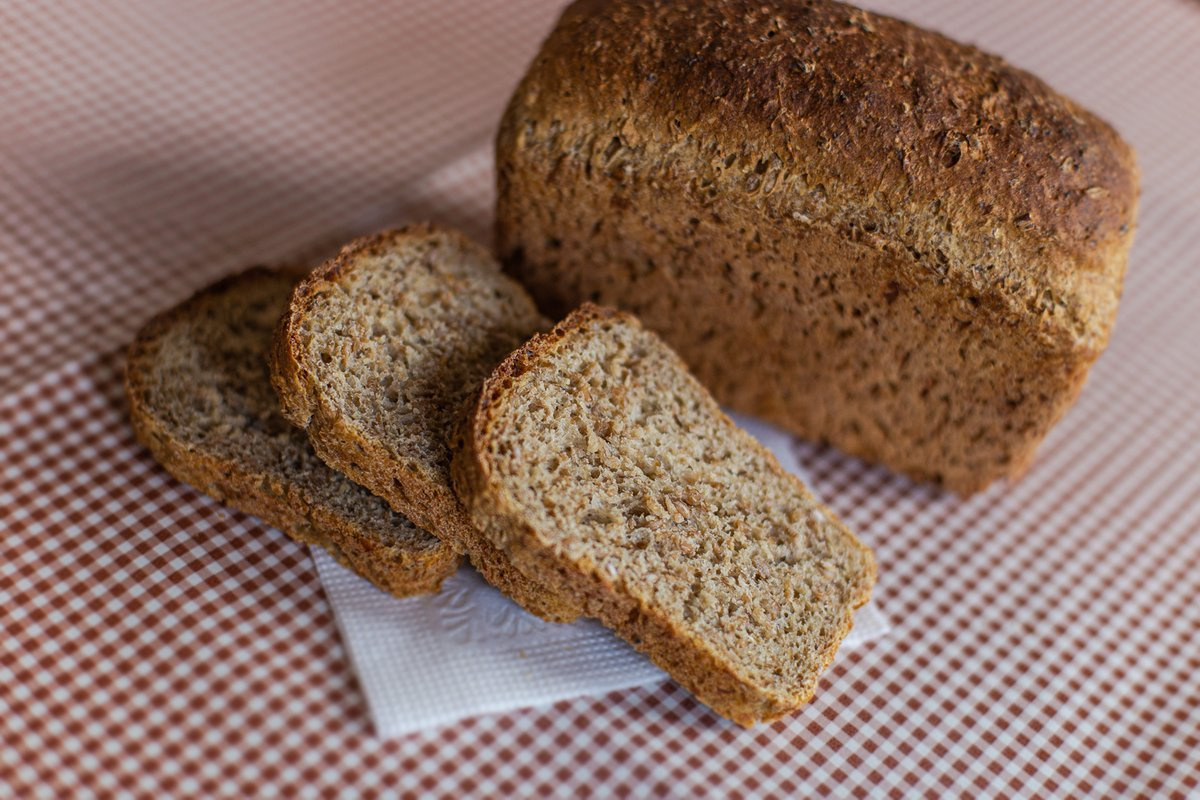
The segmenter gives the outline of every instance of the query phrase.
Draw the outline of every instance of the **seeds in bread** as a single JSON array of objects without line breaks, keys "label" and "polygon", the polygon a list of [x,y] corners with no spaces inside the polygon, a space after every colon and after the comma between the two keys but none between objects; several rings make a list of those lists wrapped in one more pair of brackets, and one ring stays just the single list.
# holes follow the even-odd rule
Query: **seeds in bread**
[{"label": "seeds in bread", "polygon": [[458,557],[448,546],[390,510],[383,501],[326,466],[312,450],[304,434],[283,420],[269,381],[267,357],[274,328],[302,271],[255,268],[216,284],[146,324],[129,350],[125,383],[135,435],[170,473],[222,502],[260,518],[301,542],[323,546],[341,563],[372,581],[376,586],[399,597],[434,591],[457,567]]},{"label": "seeds in bread", "polygon": [[273,351],[273,380],[286,418],[307,430],[315,450],[326,462],[385,499],[394,508],[468,556],[483,577],[533,613],[553,621],[568,621],[579,615],[569,598],[553,599],[511,565],[474,528],[451,488],[449,438],[459,411],[496,364],[535,332],[550,327],[522,288],[502,273],[490,252],[458,233],[421,224],[355,241],[298,286],[278,330]]},{"label": "seeds in bread", "polygon": [[543,578],[551,591],[583,599],[586,615],[598,617],[718,712],[744,725],[777,717],[807,702],[852,622],[852,611],[867,600],[876,573],[872,554],[766,450],[729,420],[671,349],[628,314],[586,305],[511,355],[485,383],[453,463],[455,485],[479,528],[518,566]]}]

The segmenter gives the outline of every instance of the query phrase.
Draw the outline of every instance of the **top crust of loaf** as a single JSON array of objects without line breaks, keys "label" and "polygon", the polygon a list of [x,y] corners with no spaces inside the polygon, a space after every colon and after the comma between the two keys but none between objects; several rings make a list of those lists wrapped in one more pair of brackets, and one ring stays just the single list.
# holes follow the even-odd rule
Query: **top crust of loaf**
[{"label": "top crust of loaf", "polygon": [[601,120],[618,135],[588,145],[632,166],[640,181],[654,172],[655,154],[683,139],[712,143],[715,152],[732,153],[724,167],[743,173],[740,188],[787,215],[908,253],[1015,321],[1036,320],[1031,332],[1050,347],[1095,355],[1104,347],[1113,321],[1136,217],[1138,172],[1132,150],[1107,123],[1003,59],[895,19],[827,0],[718,0],[698,4],[645,0],[579,0],[566,10],[511,101],[500,134],[499,154],[517,152],[525,138],[553,140],[557,130],[577,130],[589,120]]},{"label": "top crust of loaf", "polygon": [[777,717],[807,702],[852,622],[851,610],[867,601],[875,574],[874,556],[754,439],[733,424],[670,349],[628,314],[587,304],[509,356],[485,383],[453,461],[455,485],[482,530],[517,563],[543,577],[552,590],[584,598],[586,613],[597,617],[647,654],[712,708],[743,725]]},{"label": "top crust of loaf", "polygon": [[399,597],[435,590],[457,568],[458,558],[451,549],[394,512],[381,500],[327,467],[312,451],[305,436],[282,420],[268,379],[266,358],[273,327],[298,279],[308,270],[287,267],[278,269],[252,268],[216,283],[148,322],[131,346],[126,364],[126,387],[134,433],[171,474],[223,502],[262,519],[300,541],[325,547],[342,563]]}]

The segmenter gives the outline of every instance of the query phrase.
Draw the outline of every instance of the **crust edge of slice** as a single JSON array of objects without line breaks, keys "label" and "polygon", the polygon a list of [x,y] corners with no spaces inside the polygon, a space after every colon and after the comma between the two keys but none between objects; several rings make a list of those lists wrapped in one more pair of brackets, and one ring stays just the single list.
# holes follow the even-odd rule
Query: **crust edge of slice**
[{"label": "crust edge of slice", "polygon": [[326,548],[338,562],[363,576],[382,589],[399,597],[436,592],[443,581],[457,569],[458,555],[443,547],[389,564],[396,557],[382,558],[382,546],[331,510],[308,502],[300,491],[288,483],[246,468],[240,462],[218,458],[175,436],[164,426],[147,401],[148,389],[147,376],[153,349],[174,325],[182,323],[199,304],[245,282],[282,276],[296,280],[308,270],[289,266],[274,268],[256,266],[217,281],[147,322],[127,349],[124,367],[124,386],[131,424],[135,437],[173,477],[236,509],[259,518],[298,541]]},{"label": "crust edge of slice", "polygon": [[[587,615],[595,616],[652,659],[711,709],[745,727],[784,716],[811,700],[816,688],[805,696],[759,690],[718,657],[703,641],[682,631],[657,610],[624,594],[595,564],[571,565],[553,555],[553,547],[542,543],[536,529],[524,519],[515,501],[495,490],[490,478],[490,465],[484,455],[493,413],[508,389],[573,332],[596,320],[623,319],[641,327],[636,318],[625,312],[585,302],[547,333],[537,335],[503,362],[485,382],[462,429],[451,466],[455,485],[477,525],[522,568],[543,576],[553,590],[582,597]],[[840,645],[853,624],[853,610],[868,602],[875,575],[874,553],[850,534],[868,563],[869,578],[845,612],[841,630],[818,656],[817,676],[830,666]],[[822,503],[817,506],[844,531],[846,527]],[[736,429],[736,425],[717,407],[719,418]],[[800,479],[778,468],[802,489]],[[768,452],[750,437],[750,443],[762,452]],[[686,367],[676,354],[677,363],[686,371]]]},{"label": "crust edge of slice", "polygon": [[[473,249],[482,247],[457,231],[427,223],[416,223],[354,240],[297,285],[277,327],[270,352],[271,379],[285,419],[306,430],[317,456],[382,498],[395,510],[445,541],[453,549],[466,555],[485,579],[531,613],[550,622],[569,622],[580,616],[580,604],[551,596],[521,571],[477,529],[451,487],[443,487],[414,470],[400,469],[384,446],[360,435],[333,409],[321,402],[314,378],[306,366],[299,330],[305,314],[320,293],[337,285],[338,279],[355,271],[357,258],[375,255],[405,238],[444,234]],[[446,431],[449,441],[454,431]]]}]

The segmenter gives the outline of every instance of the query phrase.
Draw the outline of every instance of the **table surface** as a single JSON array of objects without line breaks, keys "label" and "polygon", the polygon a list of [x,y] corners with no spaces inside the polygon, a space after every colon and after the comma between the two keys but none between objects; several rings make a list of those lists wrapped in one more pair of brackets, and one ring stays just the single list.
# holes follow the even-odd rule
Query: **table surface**
[{"label": "table surface", "polygon": [[1196,796],[1200,773],[1200,341],[1200,5],[1187,0],[960,3],[949,0],[890,0],[868,3],[999,52],[1110,119],[1138,149],[1143,173],[1142,218],[1116,334],[1076,407],[1051,435],[1026,479],[963,501],[817,446],[798,444],[816,490],[876,549],[881,570],[876,599],[895,627],[888,639],[841,656],[814,702],[792,718],[746,732],[722,722],[673,685],[564,702],[387,741],[375,739],[309,556],[299,544],[170,480],[131,439],[120,394],[120,348],[148,315],[245,263],[311,256],[352,235],[406,219],[435,218],[487,238],[492,198],[488,142],[507,96],[560,7],[540,0],[163,4],[146,1],[91,6],[20,3],[0,5],[0,675],[0,796],[95,794],[239,796],[416,791],[443,794],[851,795]]}]

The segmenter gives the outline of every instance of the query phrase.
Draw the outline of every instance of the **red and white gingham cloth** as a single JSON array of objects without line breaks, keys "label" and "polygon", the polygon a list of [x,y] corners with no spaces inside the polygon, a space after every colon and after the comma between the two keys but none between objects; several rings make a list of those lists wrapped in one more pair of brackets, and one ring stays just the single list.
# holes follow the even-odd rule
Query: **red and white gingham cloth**
[{"label": "red and white gingham cloth", "polygon": [[417,792],[450,795],[771,795],[1196,796],[1200,786],[1200,245],[1200,4],[1187,0],[960,3],[949,0],[873,0],[869,4],[998,51],[1110,119],[1137,147],[1144,175],[1141,224],[1115,337],[1075,408],[1050,437],[1025,480],[964,501],[812,445],[796,445],[817,492],[876,546],[881,572],[876,598],[895,625],[885,644],[844,653],[814,703],[795,716],[748,732],[729,728],[674,685],[559,703],[550,709],[483,717],[391,741],[375,740],[309,557],[301,546],[169,479],[130,438],[121,401],[119,349],[150,314],[244,263],[313,254],[356,233],[405,219],[434,218],[487,237],[491,196],[486,144],[509,92],[559,10],[554,0],[161,4],[147,1],[100,5],[11,3],[0,6],[0,769],[0,797],[309,795]]}]

